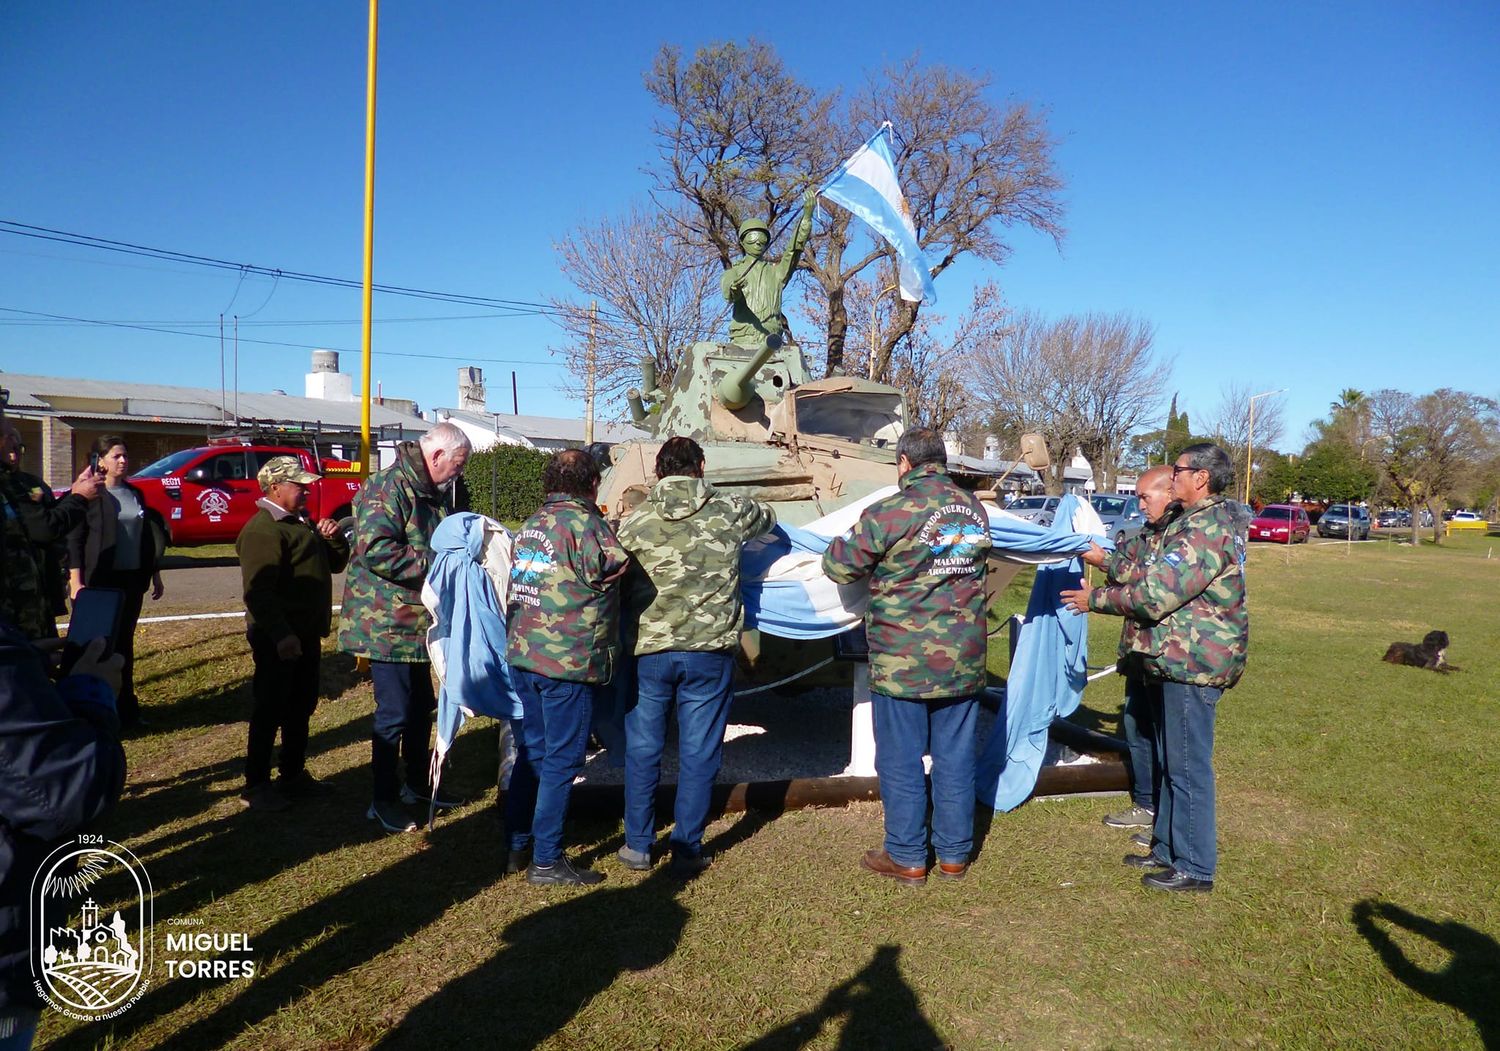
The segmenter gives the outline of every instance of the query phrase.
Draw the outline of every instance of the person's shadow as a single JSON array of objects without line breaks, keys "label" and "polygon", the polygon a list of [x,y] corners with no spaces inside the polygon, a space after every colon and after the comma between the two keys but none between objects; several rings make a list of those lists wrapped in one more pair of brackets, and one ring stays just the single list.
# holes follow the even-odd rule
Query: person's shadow
[{"label": "person's shadow", "polygon": [[837,1046],[842,1051],[866,1051],[887,1048],[903,1051],[925,1051],[949,1046],[922,1014],[918,998],[901,975],[898,960],[901,948],[890,944],[878,946],[870,962],[849,979],[829,991],[817,1007],[798,1016],[742,1047],[739,1051],[796,1051],[814,1041],[829,1022],[844,1017],[845,1021]]},{"label": "person's shadow", "polygon": [[[1500,943],[1495,938],[1453,920],[1439,922],[1417,915],[1397,905],[1367,899],[1354,904],[1352,911],[1353,924],[1383,961],[1393,976],[1428,999],[1459,1009],[1474,1022],[1485,1049],[1500,1049]],[[1446,966],[1437,971],[1427,970],[1412,961],[1377,919],[1425,938],[1452,954]]]},{"label": "person's shadow", "polygon": [[[503,1047],[518,1049],[535,1048],[560,1031],[590,1000],[607,989],[626,971],[643,971],[663,964],[676,950],[691,913],[677,898],[686,882],[671,875],[664,861],[646,878],[630,885],[603,885],[586,893],[576,894],[510,924],[501,934],[502,948],[487,961],[451,981],[414,1008],[377,1046],[381,1048],[428,1048],[434,1046],[496,1046],[496,1025],[503,1027]],[[751,836],[777,815],[750,811],[730,828],[705,844],[705,850],[721,854]],[[504,1004],[503,1015],[497,1019],[496,1004]],[[712,868],[703,878],[714,879]]]}]

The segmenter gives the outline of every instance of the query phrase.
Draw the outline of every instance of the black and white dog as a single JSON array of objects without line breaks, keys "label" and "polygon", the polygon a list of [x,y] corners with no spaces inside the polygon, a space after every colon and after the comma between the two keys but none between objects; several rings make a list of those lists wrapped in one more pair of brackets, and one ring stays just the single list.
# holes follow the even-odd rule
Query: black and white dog
[{"label": "black and white dog", "polygon": [[1420,644],[1392,642],[1382,660],[1395,664],[1427,669],[1445,673],[1460,670],[1446,663],[1445,653],[1449,643],[1449,636],[1441,630],[1429,631]]}]

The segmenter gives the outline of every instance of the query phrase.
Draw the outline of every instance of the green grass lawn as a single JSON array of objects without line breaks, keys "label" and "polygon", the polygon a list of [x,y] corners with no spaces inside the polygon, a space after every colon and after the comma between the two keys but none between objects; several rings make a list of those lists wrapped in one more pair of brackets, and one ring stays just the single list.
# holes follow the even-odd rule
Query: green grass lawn
[{"label": "green grass lawn", "polygon": [[[237,798],[251,667],[238,626],[166,624],[143,629],[141,674],[152,734],[129,740],[130,788],[104,831],[140,855],[155,882],[158,968],[151,991],[116,1021],[83,1025],[54,1015],[44,1021],[43,1047],[397,1047],[718,1048],[1465,1047],[1500,1046],[1500,847],[1495,800],[1500,781],[1500,558],[1486,558],[1494,538],[1470,537],[1415,551],[1390,544],[1252,549],[1248,568],[1253,638],[1247,677],[1221,702],[1217,750],[1221,860],[1214,894],[1184,898],[1145,890],[1120,862],[1128,841],[1098,820],[1125,797],[1036,801],[993,819],[968,880],[909,890],[861,873],[856,859],[882,838],[879,805],[726,818],[708,830],[720,858],[706,876],[687,885],[617,865],[618,822],[580,822],[570,843],[609,877],[592,891],[545,890],[503,876],[494,805],[494,727],[476,719],[458,742],[452,780],[475,799],[428,836],[377,836],[362,814],[368,798],[370,688],[338,657],[324,663],[329,693],[315,717],[312,768],[339,790],[335,799],[274,816],[242,811]],[[160,948],[167,918],[202,920],[200,930],[249,934],[256,968],[254,979],[166,979]],[[1442,676],[1379,661],[1390,640],[1417,640],[1434,626],[1449,631],[1457,674]],[[1081,721],[1114,730],[1123,693],[1113,677],[1089,688]],[[1118,623],[1094,618],[1091,664],[1112,660]]]}]

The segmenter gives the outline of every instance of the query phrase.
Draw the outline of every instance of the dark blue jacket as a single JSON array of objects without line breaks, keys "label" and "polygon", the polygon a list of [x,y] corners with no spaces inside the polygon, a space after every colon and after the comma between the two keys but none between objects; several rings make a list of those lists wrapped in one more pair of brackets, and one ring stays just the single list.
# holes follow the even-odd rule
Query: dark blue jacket
[{"label": "dark blue jacket", "polygon": [[55,687],[48,677],[41,655],[11,625],[0,623],[0,1015],[13,1006],[37,1006],[39,1002],[31,985],[28,946],[28,900],[34,874],[53,848],[112,807],[124,783],[125,761],[109,687],[92,676],[71,676]]}]

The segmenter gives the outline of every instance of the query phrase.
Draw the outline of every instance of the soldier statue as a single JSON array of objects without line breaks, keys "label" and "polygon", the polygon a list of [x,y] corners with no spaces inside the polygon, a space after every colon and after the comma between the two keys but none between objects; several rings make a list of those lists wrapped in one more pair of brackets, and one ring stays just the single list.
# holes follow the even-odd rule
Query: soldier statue
[{"label": "soldier statue", "polygon": [[761,219],[747,219],[738,226],[738,240],[745,255],[726,270],[721,279],[722,294],[732,307],[729,336],[731,343],[742,347],[758,349],[768,344],[774,348],[781,344],[787,324],[782,312],[782,294],[794,272],[812,232],[812,215],[816,201],[816,190],[809,189],[804,196],[802,214],[793,232],[790,244],[779,261],[764,257],[770,241],[770,226]]}]

